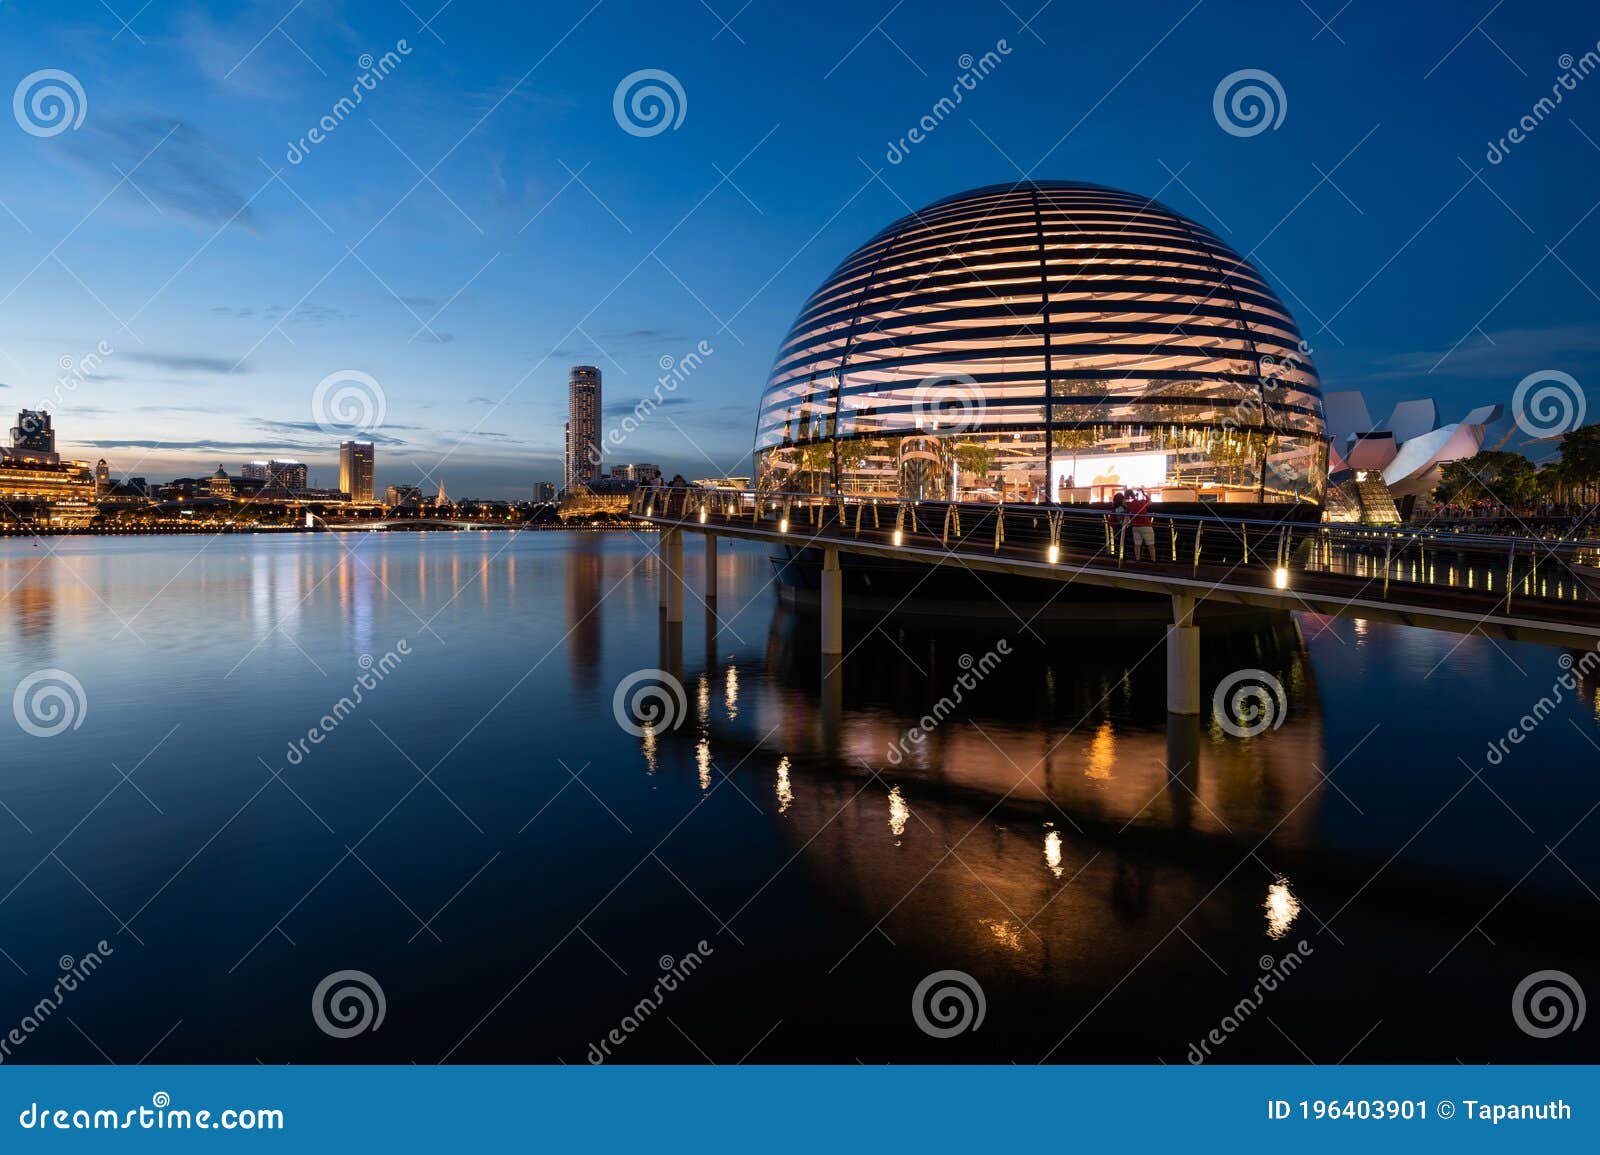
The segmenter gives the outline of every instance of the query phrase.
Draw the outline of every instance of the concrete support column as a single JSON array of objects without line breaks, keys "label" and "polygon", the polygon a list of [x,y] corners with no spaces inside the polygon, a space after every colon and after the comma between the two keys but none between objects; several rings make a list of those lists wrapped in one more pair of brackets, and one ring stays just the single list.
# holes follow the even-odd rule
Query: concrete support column
[{"label": "concrete support column", "polygon": [[824,564],[821,580],[820,612],[821,618],[821,653],[825,655],[842,655],[842,577],[839,561],[839,551],[835,548],[824,548]]},{"label": "concrete support column", "polygon": [[656,557],[656,565],[658,581],[658,593],[660,610],[664,613],[668,603],[668,575],[666,571],[666,541],[669,530],[658,530]]},{"label": "concrete support column", "polygon": [[713,534],[707,533],[703,535],[705,543],[704,564],[705,562],[704,598],[709,603],[715,601],[718,595],[717,576],[718,546],[717,537]]},{"label": "concrete support column", "polygon": [[1200,661],[1199,630],[1193,623],[1194,600],[1192,596],[1174,594],[1172,598],[1173,620],[1167,631],[1167,707],[1170,714],[1195,715],[1200,714]]},{"label": "concrete support column", "polygon": [[684,588],[683,567],[683,530],[674,528],[664,531],[662,538],[662,578],[666,593],[666,620],[670,623],[681,623],[683,619]]}]

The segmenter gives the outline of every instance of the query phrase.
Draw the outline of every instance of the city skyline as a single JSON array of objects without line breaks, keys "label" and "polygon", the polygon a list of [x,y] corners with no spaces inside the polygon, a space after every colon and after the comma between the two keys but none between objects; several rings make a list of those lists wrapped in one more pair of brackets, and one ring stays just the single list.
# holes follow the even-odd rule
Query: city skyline
[{"label": "city skyline", "polygon": [[[1253,27],[1199,5],[1164,5],[1140,28],[1105,13],[1045,10],[1026,26],[998,5],[922,20],[911,6],[883,16],[828,4],[810,14],[750,8],[725,30],[708,11],[679,16],[559,3],[488,29],[451,8],[428,27],[391,4],[281,10],[256,4],[225,16],[150,8],[123,32],[100,5],[83,5],[78,20],[119,38],[110,53],[87,53],[67,24],[0,38],[0,70],[14,83],[47,66],[71,73],[86,95],[82,124],[50,136],[12,129],[0,233],[0,402],[71,417],[63,449],[124,474],[201,475],[221,460],[293,454],[330,476],[341,440],[370,434],[387,462],[379,483],[435,485],[441,471],[462,491],[513,498],[560,471],[567,367],[593,363],[611,378],[608,428],[650,394],[663,370],[705,344],[714,350],[621,452],[691,476],[750,473],[751,410],[789,320],[838,259],[894,216],[960,189],[1034,175],[1101,182],[1155,198],[1204,223],[1255,262],[1298,319],[1328,390],[1362,388],[1380,410],[1413,396],[1438,396],[1456,409],[1503,401],[1526,373],[1556,367],[1585,382],[1600,368],[1600,345],[1582,324],[1595,292],[1578,272],[1600,252],[1588,191],[1600,169],[1600,98],[1583,81],[1519,143],[1505,139],[1559,74],[1558,61],[1594,42],[1577,6],[1558,7],[1541,26],[1441,27],[1426,13],[1397,12],[1383,27],[1324,25],[1304,11]],[[1212,93],[1226,73],[1264,66],[1284,79],[1283,122],[1247,140],[1218,128]],[[371,431],[319,427],[311,402],[319,382],[353,371],[381,385],[385,417]],[[613,97],[631,72],[666,71],[684,92],[682,121],[660,133],[619,122]],[[1055,59],[1041,41],[1097,44],[1078,58],[1064,114]],[[33,8],[0,8],[0,27],[34,30]],[[801,67],[773,76],[762,55],[779,43]],[[370,79],[359,106],[331,113],[359,75]],[[1305,43],[1292,68],[1272,66],[1296,35]],[[993,60],[967,89],[961,59]]]}]

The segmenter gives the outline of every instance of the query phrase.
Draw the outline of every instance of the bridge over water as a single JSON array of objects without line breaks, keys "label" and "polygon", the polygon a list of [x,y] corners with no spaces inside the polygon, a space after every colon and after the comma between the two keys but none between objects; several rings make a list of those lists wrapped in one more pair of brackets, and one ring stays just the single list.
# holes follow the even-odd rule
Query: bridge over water
[{"label": "bridge over water", "polygon": [[724,536],[821,553],[820,611],[822,654],[842,655],[844,598],[840,557],[849,554],[907,563],[1114,589],[1169,599],[1167,698],[1169,713],[1199,714],[1199,631],[1195,609],[1207,602],[1394,622],[1424,628],[1576,647],[1600,647],[1600,543],[1470,533],[1426,527],[1368,527],[1293,520],[1299,507],[1285,506],[1282,520],[1163,514],[1153,507],[1156,560],[1136,560],[1127,523],[1103,509],[861,499],[836,496],[724,490],[647,489],[635,495],[633,513],[660,529],[662,600],[668,623],[682,622],[685,585],[682,560],[684,534],[701,534],[707,553],[704,599],[716,598],[716,541]]}]

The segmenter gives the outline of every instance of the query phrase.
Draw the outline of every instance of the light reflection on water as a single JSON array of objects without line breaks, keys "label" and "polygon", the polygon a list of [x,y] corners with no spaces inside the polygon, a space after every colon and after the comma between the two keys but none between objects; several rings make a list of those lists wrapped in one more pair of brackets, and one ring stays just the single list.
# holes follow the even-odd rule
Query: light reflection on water
[{"label": "light reflection on water", "polygon": [[[648,544],[629,535],[399,534],[336,538],[58,539],[56,557],[0,542],[0,656],[13,681],[46,665],[74,671],[88,692],[85,726],[50,742],[0,733],[9,837],[0,856],[0,943],[32,973],[110,933],[131,943],[128,970],[76,1019],[112,1053],[140,1054],[179,1018],[166,1060],[345,1061],[297,1017],[315,980],[356,960],[383,972],[401,1016],[362,1058],[436,1060],[537,962],[540,981],[492,1016],[456,1058],[570,1060],[638,994],[573,928],[576,922],[631,974],[709,934],[724,972],[674,1016],[710,1054],[737,1057],[778,1018],[767,1059],[1002,1059],[1070,1059],[1182,1057],[1183,1047],[1237,998],[1259,955],[1305,937],[1337,962],[1300,977],[1273,1017],[1319,1057],[1342,1055],[1351,1019],[1386,1013],[1367,976],[1387,973],[1409,992],[1406,1012],[1473,1057],[1516,1057],[1516,1039],[1461,1043],[1462,1000],[1547,964],[1592,974],[1594,960],[1565,941],[1563,911],[1600,878],[1600,854],[1586,827],[1560,841],[1596,801],[1597,686],[1588,680],[1498,768],[1482,755],[1561,675],[1557,650],[1303,615],[1249,631],[1208,631],[1202,649],[1205,717],[1169,723],[1159,634],[1030,633],[1007,615],[953,627],[850,620],[843,673],[823,680],[814,619],[777,605],[763,553],[724,545],[714,617],[689,598],[683,627],[663,627]],[[904,1018],[905,993],[930,970],[964,968],[988,988],[995,1012],[963,1051],[935,1050]],[[287,742],[325,714],[360,666],[405,637],[414,653],[310,759],[273,780]],[[1289,707],[1281,728],[1240,740],[1209,717],[1211,689],[1239,669],[1264,670],[1283,684]],[[682,678],[692,707],[683,726],[625,734],[613,720],[612,691],[626,674],[653,666]],[[1002,635],[1013,652],[895,765],[887,755]],[[1359,1058],[1456,1057],[1379,1031]],[[668,1031],[631,1042],[636,1059],[699,1059]],[[1271,1031],[1229,1044],[1236,1058],[1296,1058]],[[74,1034],[32,1040],[40,1059],[84,1060]],[[32,1005],[38,994],[15,972],[0,978],[4,1006]],[[120,781],[112,763],[133,773],[161,813]],[[441,909],[437,942],[412,921]],[[776,973],[791,1004],[767,1014]]]}]

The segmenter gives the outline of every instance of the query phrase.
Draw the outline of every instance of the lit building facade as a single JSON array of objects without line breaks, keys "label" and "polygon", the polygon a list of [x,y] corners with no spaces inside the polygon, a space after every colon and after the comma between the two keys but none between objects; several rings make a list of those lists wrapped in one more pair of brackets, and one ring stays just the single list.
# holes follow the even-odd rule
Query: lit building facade
[{"label": "lit building facade", "polygon": [[663,475],[659,466],[648,463],[629,463],[613,466],[610,471],[611,478],[638,482],[642,484],[660,483]]},{"label": "lit building facade", "polygon": [[305,490],[308,486],[308,467],[303,463],[292,460],[271,459],[266,461],[254,461],[245,463],[241,469],[241,477],[247,480],[259,481],[271,488],[293,491]]},{"label": "lit building facade", "polygon": [[73,503],[79,505],[92,502],[96,495],[95,473],[86,461],[62,461],[55,447],[55,436],[50,414],[42,411],[21,410],[11,431],[11,445],[0,447],[0,502],[8,506],[0,511],[0,519],[30,517],[29,507],[49,503]]},{"label": "lit building facade", "polygon": [[350,501],[361,504],[371,504],[374,500],[374,461],[375,447],[373,442],[348,441],[341,444],[340,455],[339,489],[348,495]]},{"label": "lit building facade", "polygon": [[1258,273],[1209,230],[1147,198],[1086,183],[1022,182],[964,192],[899,219],[849,255],[807,302],[778,352],[760,406],[754,450],[758,485],[763,490],[1007,502],[1095,502],[1131,485],[1146,488],[1158,502],[1322,503],[1328,450],[1319,382],[1293,318]]},{"label": "lit building facade", "polygon": [[11,447],[8,455],[15,460],[45,463],[59,462],[51,416],[48,412],[33,410],[21,410],[18,414],[16,425],[10,429]]},{"label": "lit building facade", "polygon": [[577,483],[586,484],[602,477],[602,459],[600,421],[602,410],[602,376],[597,366],[572,366],[569,375],[569,413],[566,436],[566,469],[565,484],[569,487]]}]

